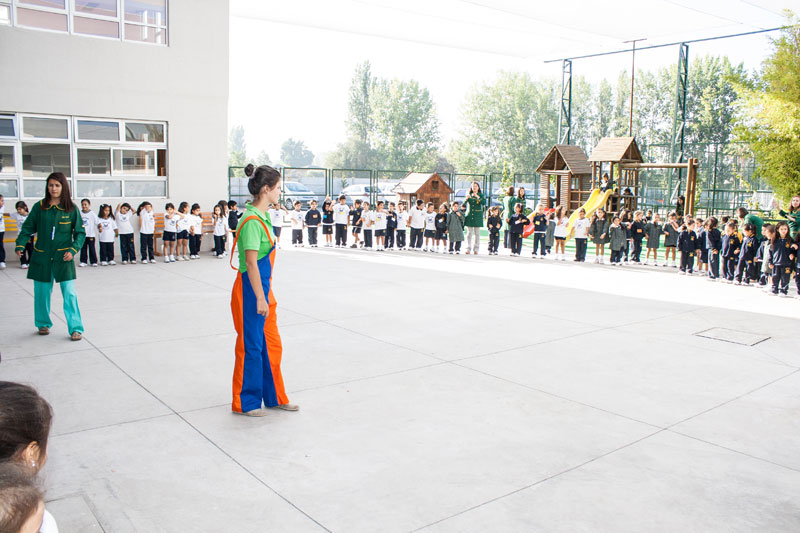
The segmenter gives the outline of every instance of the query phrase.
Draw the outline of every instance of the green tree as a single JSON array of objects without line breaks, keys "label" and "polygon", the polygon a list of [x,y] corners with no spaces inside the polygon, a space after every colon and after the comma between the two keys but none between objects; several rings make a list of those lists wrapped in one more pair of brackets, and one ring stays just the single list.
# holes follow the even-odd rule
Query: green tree
[{"label": "green tree", "polygon": [[476,86],[467,95],[461,111],[462,127],[451,147],[452,159],[460,171],[481,173],[498,170],[506,162],[518,173],[529,173],[534,171],[545,154],[555,142],[558,119],[557,101],[560,88],[553,80],[535,81],[526,73],[502,72],[494,83]]},{"label": "green tree", "polygon": [[369,146],[370,135],[373,130],[372,95],[376,81],[371,72],[371,65],[369,61],[357,65],[352,79],[349,92],[348,117],[346,123],[349,136],[358,140],[363,145]]},{"label": "green tree", "polygon": [[229,155],[228,166],[245,166],[247,163],[247,159],[245,138],[244,127],[241,125],[236,125],[231,128],[229,135],[228,145]]},{"label": "green tree", "polygon": [[749,143],[756,159],[756,176],[766,179],[781,200],[786,201],[793,195],[800,193],[800,27],[798,19],[792,14],[787,12],[788,21],[780,36],[773,41],[773,51],[763,64],[761,78],[742,79],[738,85],[741,98],[737,107],[735,135],[738,139]]},{"label": "green tree", "polygon": [[303,141],[290,138],[282,143],[280,160],[285,166],[292,167],[306,167],[311,165],[314,159],[314,153],[306,147]]},{"label": "green tree", "polygon": [[273,165],[266,151],[265,150],[261,150],[255,159],[254,163],[257,165]]},{"label": "green tree", "polygon": [[686,141],[690,142],[723,144],[729,142],[733,127],[733,116],[738,95],[735,83],[746,75],[743,63],[733,67],[727,57],[704,56],[690,63],[689,80],[689,89],[687,97],[687,120]]}]

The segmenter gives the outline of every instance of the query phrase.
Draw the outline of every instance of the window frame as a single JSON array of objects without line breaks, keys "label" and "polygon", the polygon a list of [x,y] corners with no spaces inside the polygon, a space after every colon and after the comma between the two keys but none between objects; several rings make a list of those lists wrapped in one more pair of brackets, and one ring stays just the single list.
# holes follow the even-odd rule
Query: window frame
[{"label": "window frame", "polygon": [[[120,119],[90,117],[76,116],[73,118],[74,144],[103,144],[112,143],[119,144],[122,142],[123,126],[124,121]],[[112,140],[82,139],[79,138],[79,121],[103,122],[116,123],[118,128],[118,137],[116,141]]]},{"label": "window frame", "polygon": [[[36,142],[61,144],[65,143],[72,144],[73,138],[71,121],[69,116],[57,115],[36,114],[32,113],[18,113],[17,115],[19,122],[18,139],[22,142]],[[65,119],[67,123],[67,138],[39,138],[35,137],[29,138],[25,137],[23,132],[25,118],[35,118],[60,120]]]},{"label": "window frame", "polygon": [[[19,3],[25,0],[12,0],[12,26],[39,31],[43,31],[56,34],[72,34],[72,28],[70,12],[70,6],[71,0],[65,0],[63,9],[23,4],[20,7]],[[56,30],[20,24],[17,12],[19,8],[57,14],[62,14],[66,16],[67,26],[67,30]]]},{"label": "window frame", "polygon": [[[155,120],[150,121],[144,120],[128,120],[122,119],[122,126],[120,133],[121,143],[136,146],[141,146],[150,145],[167,147],[168,139],[168,133],[167,122]],[[126,129],[128,123],[135,124],[142,124],[146,125],[153,124],[162,126],[164,134],[164,141],[157,142],[155,141],[127,141]]]},{"label": "window frame", "polygon": [[0,112],[0,119],[11,119],[14,132],[14,136],[8,136],[0,135],[0,142],[7,140],[19,140],[20,136],[19,122],[17,118],[17,114],[14,113]]},{"label": "window frame", "polygon": [[0,0],[0,5],[7,6],[9,14],[9,22],[7,26],[12,27],[16,26],[15,25],[14,8],[12,0]]}]

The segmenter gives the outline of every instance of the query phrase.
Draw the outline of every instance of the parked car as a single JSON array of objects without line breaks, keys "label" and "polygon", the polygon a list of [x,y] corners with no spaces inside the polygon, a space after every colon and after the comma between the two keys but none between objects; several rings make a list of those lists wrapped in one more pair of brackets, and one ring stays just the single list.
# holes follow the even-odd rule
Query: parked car
[{"label": "parked car", "polygon": [[343,189],[340,194],[345,195],[347,204],[352,205],[356,200],[373,202],[373,192],[376,197],[374,201],[386,201],[385,193],[378,187],[371,186],[367,184],[357,184],[355,185],[351,185]]},{"label": "parked car", "polygon": [[317,200],[319,203],[319,199],[314,192],[302,183],[293,181],[284,181],[284,203],[287,208],[291,210],[295,201],[300,200],[302,209],[308,209],[311,200]]}]

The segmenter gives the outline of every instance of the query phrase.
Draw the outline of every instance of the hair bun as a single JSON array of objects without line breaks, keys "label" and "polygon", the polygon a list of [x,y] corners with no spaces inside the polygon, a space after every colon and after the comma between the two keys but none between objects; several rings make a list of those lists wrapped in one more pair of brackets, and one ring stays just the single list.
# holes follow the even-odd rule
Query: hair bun
[{"label": "hair bun", "polygon": [[252,178],[253,174],[254,174],[255,166],[251,163],[244,168],[244,172],[245,174],[248,178]]}]

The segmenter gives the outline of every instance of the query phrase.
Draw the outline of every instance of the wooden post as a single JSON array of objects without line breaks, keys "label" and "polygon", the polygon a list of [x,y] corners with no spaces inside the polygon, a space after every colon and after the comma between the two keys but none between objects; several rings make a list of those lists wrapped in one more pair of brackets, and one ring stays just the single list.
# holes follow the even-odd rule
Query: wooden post
[{"label": "wooden post", "polygon": [[638,204],[639,182],[639,171],[637,170],[633,170],[634,178],[634,198],[633,200],[635,204],[634,209],[638,209]]}]

